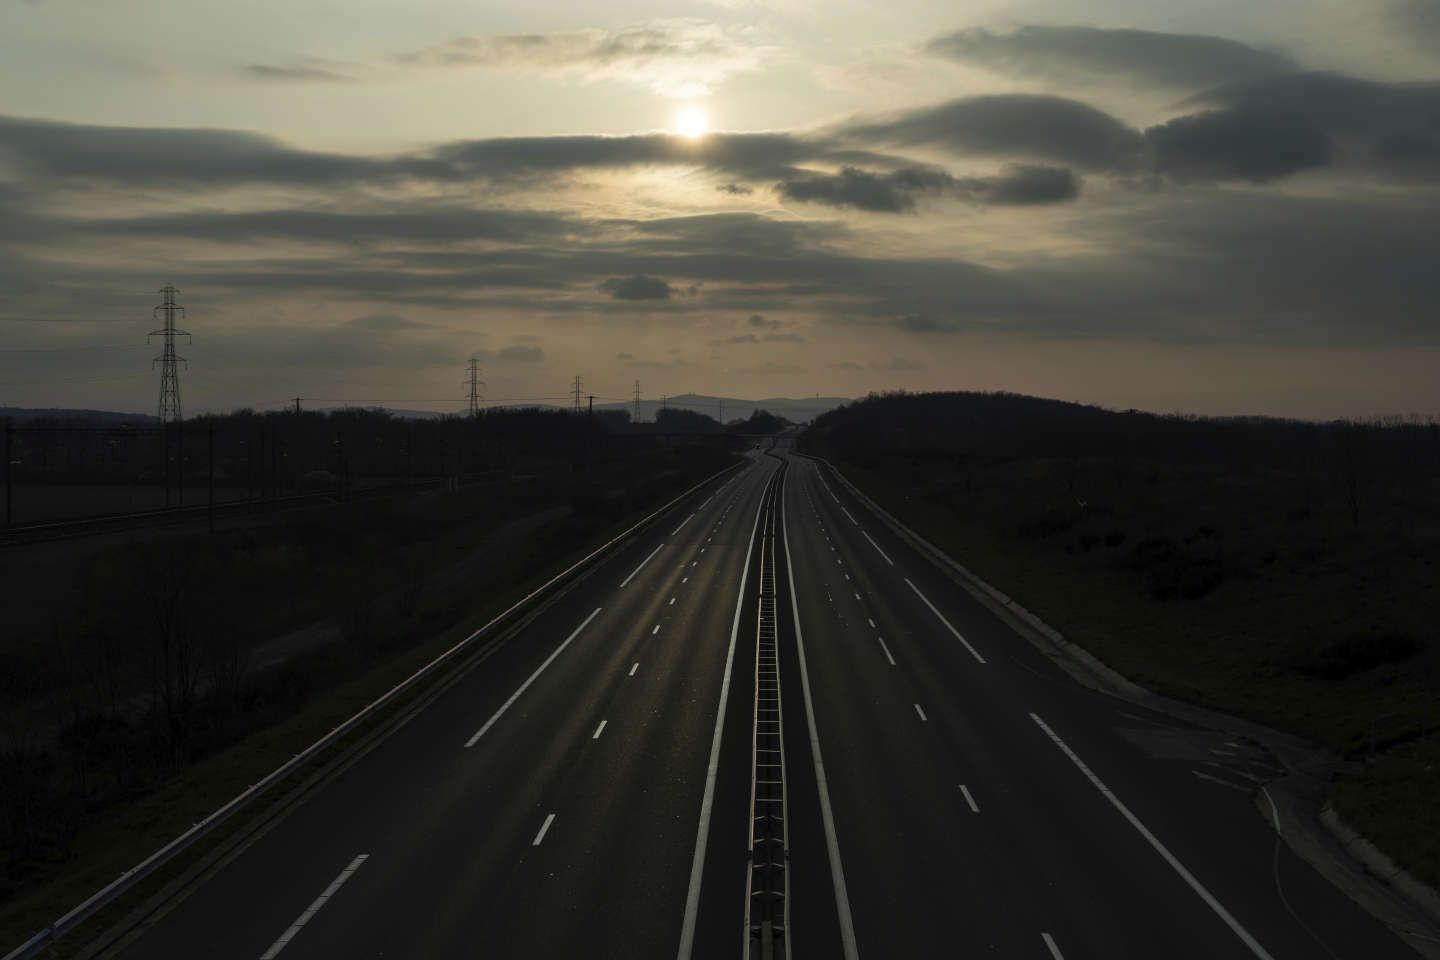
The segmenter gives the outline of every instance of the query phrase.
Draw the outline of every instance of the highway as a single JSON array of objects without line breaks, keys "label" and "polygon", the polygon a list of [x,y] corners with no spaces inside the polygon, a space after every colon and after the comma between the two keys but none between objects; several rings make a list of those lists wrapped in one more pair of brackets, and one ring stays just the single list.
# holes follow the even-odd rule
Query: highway
[{"label": "highway", "polygon": [[869,514],[813,461],[779,450],[700,490],[607,559],[434,700],[189,891],[153,915],[110,954],[127,958],[614,957],[802,957],[1209,958],[1414,957],[1406,946],[1276,842],[1248,795],[1268,760],[1252,748],[1083,689]]}]

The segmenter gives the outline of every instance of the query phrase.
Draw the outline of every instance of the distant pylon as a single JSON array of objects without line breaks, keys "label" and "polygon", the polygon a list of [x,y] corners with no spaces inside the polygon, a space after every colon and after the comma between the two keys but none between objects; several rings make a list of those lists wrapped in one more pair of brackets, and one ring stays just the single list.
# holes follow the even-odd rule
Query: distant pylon
[{"label": "distant pylon", "polygon": [[152,336],[163,336],[162,355],[153,361],[162,363],[162,374],[159,398],[158,417],[162,424],[179,423],[183,420],[178,380],[177,364],[185,361],[175,353],[175,339],[176,335],[190,337],[189,333],[175,328],[177,313],[182,320],[185,315],[184,308],[174,301],[178,290],[170,284],[160,290],[164,302],[153,309],[152,315],[163,322],[162,328],[147,335],[147,344]]},{"label": "distant pylon", "polygon": [[574,401],[573,410],[577,415],[580,411],[581,407],[582,387],[582,378],[577,374],[574,379],[573,390]]},{"label": "distant pylon", "polygon": [[637,378],[634,388],[634,421],[637,422],[640,420],[640,384]]},{"label": "distant pylon", "polygon": [[468,400],[468,412],[470,417],[476,417],[479,411],[480,397],[480,388],[484,386],[484,381],[479,379],[479,365],[477,359],[473,358],[469,360],[468,373],[468,385],[469,389]]}]

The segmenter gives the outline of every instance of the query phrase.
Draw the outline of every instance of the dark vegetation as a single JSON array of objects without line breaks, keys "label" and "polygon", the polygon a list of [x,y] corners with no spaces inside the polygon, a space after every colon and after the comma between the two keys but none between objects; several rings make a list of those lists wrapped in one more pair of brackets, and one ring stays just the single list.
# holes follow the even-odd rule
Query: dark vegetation
[{"label": "dark vegetation", "polygon": [[1427,881],[1440,884],[1440,604],[1440,422],[1413,418],[1317,423],[1257,418],[1207,418],[1124,412],[1007,394],[946,393],[873,396],[819,417],[804,441],[899,517],[1119,671],[1157,691],[1254,719],[1319,741],[1346,760],[1333,797],[1343,817]]},{"label": "dark vegetation", "polygon": [[[230,436],[254,436],[271,429],[307,467],[322,464],[336,435],[346,438],[350,470],[371,473],[411,454],[427,470],[444,470],[464,441],[468,476],[459,488],[258,518],[256,523],[207,535],[167,536],[52,556],[43,572],[32,570],[27,547],[0,552],[0,580],[15,589],[4,598],[6,632],[0,636],[0,904],[70,875],[120,840],[101,826],[212,758],[326,700],[331,691],[499,609],[558,567],[682,490],[734,461],[733,442],[619,437],[587,417],[536,411],[497,412],[467,423],[408,423],[368,411],[321,415],[214,418],[244,427]],[[321,621],[338,625],[325,642],[295,646],[271,666],[266,642]],[[476,549],[521,521],[530,524],[493,556],[478,557]],[[167,837],[192,821],[147,823],[148,829]],[[79,455],[64,476],[86,479]],[[226,465],[238,468],[246,459],[227,450]]]}]

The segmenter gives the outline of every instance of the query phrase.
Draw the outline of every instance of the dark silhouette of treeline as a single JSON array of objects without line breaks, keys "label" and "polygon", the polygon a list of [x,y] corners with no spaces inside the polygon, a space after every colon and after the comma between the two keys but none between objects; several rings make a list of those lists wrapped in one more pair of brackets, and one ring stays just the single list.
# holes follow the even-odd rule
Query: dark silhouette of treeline
[{"label": "dark silhouette of treeline", "polygon": [[1377,487],[1413,482],[1440,472],[1440,420],[1415,416],[1339,420],[1324,422],[1252,416],[1221,417],[1110,410],[1094,406],[1001,392],[898,393],[873,394],[818,417],[806,435],[807,444],[862,464],[901,456],[918,464],[930,460],[962,465],[967,459],[1037,458],[1078,464],[1085,460],[1276,471],[1300,479],[1299,508],[1309,509],[1320,486],[1336,492],[1355,525]]},{"label": "dark silhouette of treeline", "polygon": [[14,428],[11,438],[12,475],[15,481],[161,483],[182,475],[187,483],[207,483],[213,468],[216,484],[285,489],[343,483],[357,477],[384,479],[471,475],[523,469],[529,460],[562,461],[578,467],[691,436],[721,438],[725,432],[713,418],[687,411],[664,411],[656,423],[632,424],[627,411],[574,412],[550,408],[500,408],[483,410],[473,417],[401,418],[382,409],[348,408],[319,411],[263,411],[243,409],[227,414],[197,416],[178,426],[162,428],[145,421],[132,425],[81,418],[36,418]]}]

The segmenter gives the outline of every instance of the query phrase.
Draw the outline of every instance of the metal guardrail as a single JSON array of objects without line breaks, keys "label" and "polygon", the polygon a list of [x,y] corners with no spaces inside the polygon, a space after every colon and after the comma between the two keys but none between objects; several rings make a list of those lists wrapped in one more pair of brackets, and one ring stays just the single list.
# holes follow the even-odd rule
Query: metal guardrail
[{"label": "metal guardrail", "polygon": [[69,932],[132,889],[138,883],[197,842],[272,787],[384,708],[482,635],[527,606],[711,482],[739,467],[738,462],[699,482],[557,574],[358,711],[358,712],[129,870],[8,953],[2,960],[33,960]]}]

